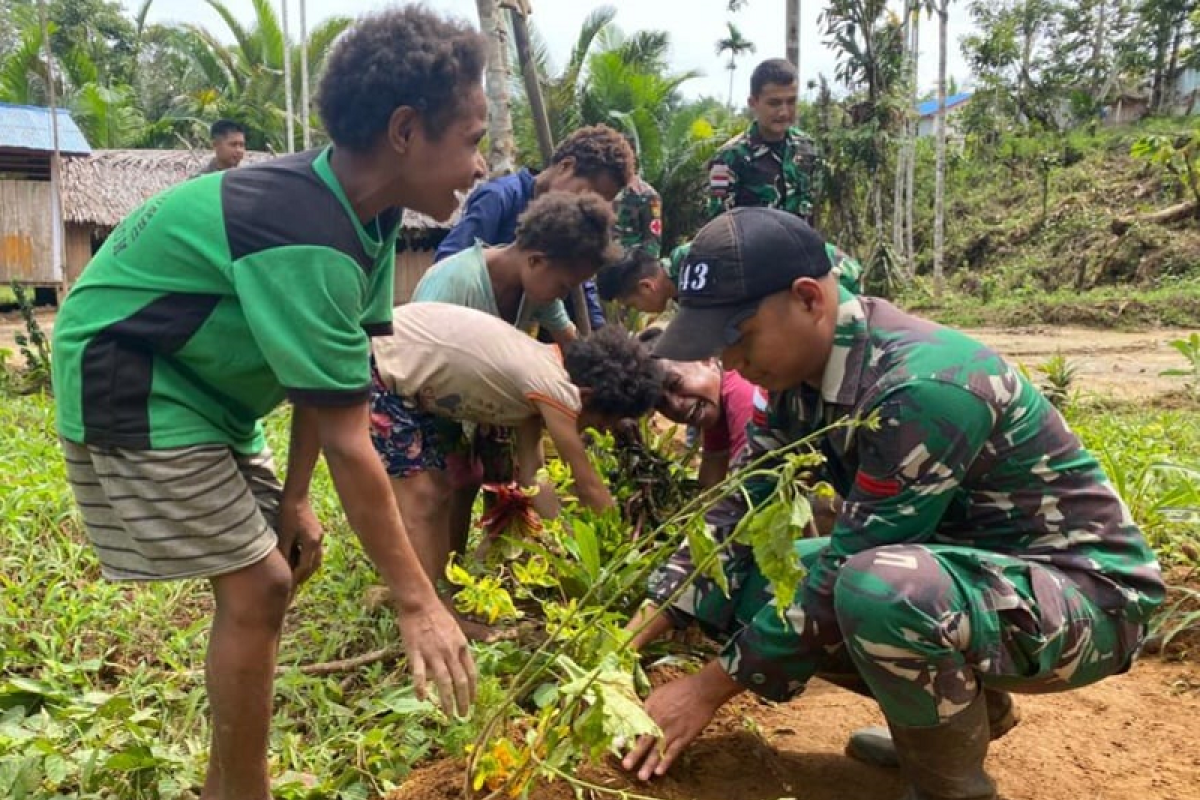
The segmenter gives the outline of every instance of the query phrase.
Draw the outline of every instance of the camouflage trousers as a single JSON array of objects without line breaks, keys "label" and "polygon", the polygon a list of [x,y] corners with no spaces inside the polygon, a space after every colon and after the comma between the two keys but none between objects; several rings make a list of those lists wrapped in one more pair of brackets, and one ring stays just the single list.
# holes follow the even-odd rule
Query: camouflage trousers
[{"label": "camouflage trousers", "polygon": [[[946,545],[893,545],[855,554],[841,566],[833,598],[841,642],[825,649],[816,673],[844,686],[856,673],[892,723],[913,727],[934,725],[955,715],[977,695],[980,685],[1021,693],[1057,692],[1081,687],[1128,669],[1143,637],[1144,627],[1099,608],[1067,574],[1053,567],[989,551]],[[739,682],[774,697],[795,695],[809,676],[789,668],[788,633],[800,644],[792,622],[805,614],[798,606],[805,589],[800,588],[792,608],[781,620],[768,584],[756,568],[745,571],[728,598],[713,584],[698,586],[685,616],[693,617],[711,634],[727,637],[748,626],[758,630],[773,627],[772,635],[757,638],[779,644],[752,657],[744,652],[728,667]],[[794,545],[802,561],[810,567],[829,539],[805,539]]]}]

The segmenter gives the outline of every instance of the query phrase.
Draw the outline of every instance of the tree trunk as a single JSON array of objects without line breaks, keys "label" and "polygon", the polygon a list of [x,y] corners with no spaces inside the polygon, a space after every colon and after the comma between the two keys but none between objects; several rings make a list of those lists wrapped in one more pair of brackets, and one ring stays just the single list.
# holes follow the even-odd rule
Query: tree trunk
[{"label": "tree trunk", "polygon": [[800,51],[799,24],[800,0],[786,0],[785,20],[786,56],[797,70],[797,84],[799,89],[801,85],[799,79],[799,61]]},{"label": "tree trunk", "polygon": [[[310,120],[311,112],[309,89],[308,51],[306,12],[307,0],[299,0],[299,11],[300,67],[300,110],[302,125],[302,142],[304,151],[310,149],[312,145]],[[285,48],[285,58],[290,59],[290,55]]]},{"label": "tree trunk", "polygon": [[1162,100],[1164,108],[1169,110],[1174,103],[1175,99],[1177,81],[1179,53],[1186,19],[1181,18],[1176,20],[1164,83]]},{"label": "tree trunk", "polygon": [[294,152],[295,133],[294,126],[294,111],[291,60],[289,56],[290,45],[289,40],[288,6],[289,0],[281,0],[282,10],[281,16],[283,63],[283,87],[285,95],[285,132],[286,140],[285,144],[286,152],[290,153]]},{"label": "tree trunk", "polygon": [[518,9],[510,8],[514,37],[527,97],[529,101],[540,153],[544,167],[548,167],[553,156],[554,146],[547,112],[542,93],[540,81],[532,55],[530,38],[526,18]]},{"label": "tree trunk", "polygon": [[1101,0],[1098,4],[1098,17],[1093,39],[1092,66],[1092,95],[1096,102],[1103,102],[1103,98],[1096,94],[1099,90],[1105,77],[1104,56],[1107,32],[1106,27],[1107,22],[1108,0]]},{"label": "tree trunk", "polygon": [[508,45],[508,28],[499,9],[497,0],[476,0],[481,30],[488,40],[488,52],[485,84],[487,92],[489,145],[487,159],[491,176],[507,175],[514,171],[515,146],[509,94]]},{"label": "tree trunk", "polygon": [[[906,262],[909,278],[914,277],[916,273],[915,236],[915,173],[917,138],[919,122],[915,117],[910,117],[908,133],[908,156],[906,164],[905,192]],[[918,84],[918,69],[920,50],[920,5],[914,2],[912,20],[912,38],[910,50],[912,57],[911,67],[912,71],[911,79],[910,114],[914,114],[919,89]]]},{"label": "tree trunk", "polygon": [[937,116],[936,170],[935,181],[935,202],[933,275],[935,296],[940,297],[943,291],[944,279],[944,217],[947,132],[946,127],[946,81],[948,50],[948,8],[949,0],[941,0],[937,10],[939,29],[938,109]]},{"label": "tree trunk", "polygon": [[[897,159],[894,172],[893,201],[893,248],[898,258],[904,258],[904,181],[908,151],[908,139],[911,116],[911,108],[906,110],[904,118],[904,129],[897,153]],[[911,43],[911,28],[912,22],[911,3],[906,2],[906,12],[902,27],[902,61],[907,63],[906,59],[911,58],[909,47]]]}]

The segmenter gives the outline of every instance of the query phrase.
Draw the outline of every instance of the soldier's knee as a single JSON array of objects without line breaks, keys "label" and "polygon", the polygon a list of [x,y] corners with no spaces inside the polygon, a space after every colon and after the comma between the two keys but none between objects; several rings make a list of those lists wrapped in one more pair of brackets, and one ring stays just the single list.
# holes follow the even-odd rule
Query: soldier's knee
[{"label": "soldier's knee", "polygon": [[834,603],[840,627],[847,637],[854,635],[867,626],[876,631],[914,630],[914,620],[939,618],[948,609],[953,583],[928,549],[917,545],[895,545],[863,551],[847,559],[842,566],[834,591]]}]

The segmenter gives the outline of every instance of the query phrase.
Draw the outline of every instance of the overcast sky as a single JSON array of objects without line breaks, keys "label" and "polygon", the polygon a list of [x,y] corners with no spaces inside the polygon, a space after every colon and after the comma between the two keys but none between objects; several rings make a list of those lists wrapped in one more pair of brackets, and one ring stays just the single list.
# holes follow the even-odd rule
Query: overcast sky
[{"label": "overcast sky", "polygon": [[[670,32],[672,44],[672,68],[679,71],[697,69],[705,76],[685,84],[682,90],[690,97],[706,95],[724,99],[727,95],[729,75],[722,59],[715,56],[715,42],[726,33],[725,21],[733,20],[744,36],[757,46],[756,52],[742,59],[734,78],[735,99],[748,93],[749,73],[760,59],[785,55],[784,0],[750,0],[746,8],[734,15],[727,14],[725,0],[613,0],[603,3],[580,0],[531,0],[534,23],[548,43],[556,68],[566,61],[582,22],[593,9],[606,4],[617,8],[616,24],[624,30],[662,29]],[[801,7],[801,76],[802,84],[822,73],[832,81],[836,57],[824,43],[817,19],[825,3],[803,0]],[[198,22],[226,41],[230,35],[218,15],[201,0],[154,0],[150,15],[152,22]],[[395,4],[395,0],[308,0],[307,11],[310,27],[332,14],[354,15]],[[937,29],[934,20],[922,19],[921,90],[934,89],[937,65]],[[949,72],[962,87],[970,79],[957,42],[969,28],[963,13],[951,14]],[[475,0],[432,0],[426,4],[445,13],[462,16],[478,24]],[[238,18],[248,23],[253,19],[252,0],[224,0]],[[289,11],[293,39],[298,29],[298,0],[291,0]],[[127,9],[138,5],[137,0],[123,0]]]}]

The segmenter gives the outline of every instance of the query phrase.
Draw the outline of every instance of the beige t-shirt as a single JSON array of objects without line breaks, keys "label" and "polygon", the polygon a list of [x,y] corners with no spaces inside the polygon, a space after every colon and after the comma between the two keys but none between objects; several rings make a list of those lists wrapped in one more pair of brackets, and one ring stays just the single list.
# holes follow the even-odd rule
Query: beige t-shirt
[{"label": "beige t-shirt", "polygon": [[377,369],[385,386],[395,394],[416,399],[423,411],[454,420],[513,427],[540,413],[534,401],[557,407],[572,416],[578,416],[581,406],[578,389],[571,383],[557,346],[542,344],[498,317],[470,308],[443,303],[419,302],[404,304],[393,311],[393,335],[372,340]]}]

